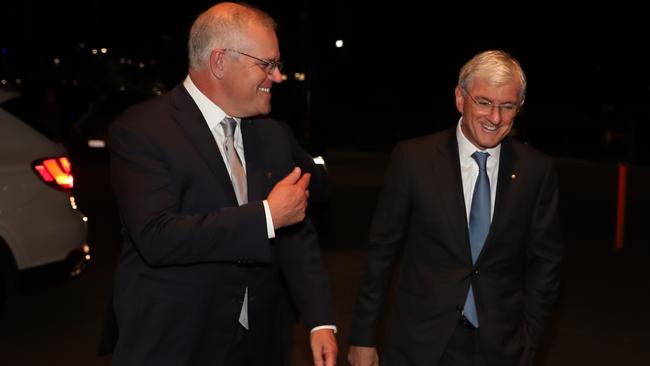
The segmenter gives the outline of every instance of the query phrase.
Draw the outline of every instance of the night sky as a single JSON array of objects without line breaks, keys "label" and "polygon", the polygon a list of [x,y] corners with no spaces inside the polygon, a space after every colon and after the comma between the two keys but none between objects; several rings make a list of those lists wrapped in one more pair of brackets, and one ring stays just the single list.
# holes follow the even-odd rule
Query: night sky
[{"label": "night sky", "polygon": [[[398,139],[429,133],[453,125],[458,116],[453,105],[453,92],[459,68],[474,54],[490,48],[503,48],[518,58],[527,73],[529,86],[525,109],[517,123],[521,138],[558,153],[638,154],[636,136],[647,132],[649,115],[646,104],[650,96],[650,43],[647,39],[648,21],[641,10],[622,6],[568,10],[560,6],[547,4],[523,10],[496,3],[483,10],[470,3],[433,10],[417,2],[385,7],[340,1],[315,2],[305,1],[250,1],[276,17],[286,73],[306,72],[308,81],[299,84],[291,80],[274,89],[274,113],[283,119],[298,119],[299,131],[306,130],[313,137],[330,144],[379,145],[389,147]],[[2,5],[0,72],[10,79],[18,75],[24,80],[37,80],[47,74],[52,57],[78,57],[80,42],[87,48],[106,47],[114,54],[155,65],[156,76],[168,90],[182,79],[186,71],[185,44],[188,30],[195,16],[213,3],[204,1],[184,1],[176,4],[147,1],[87,1],[82,4],[25,1]],[[333,47],[336,39],[344,40],[344,48]],[[305,95],[308,89],[311,97],[307,103]]]}]

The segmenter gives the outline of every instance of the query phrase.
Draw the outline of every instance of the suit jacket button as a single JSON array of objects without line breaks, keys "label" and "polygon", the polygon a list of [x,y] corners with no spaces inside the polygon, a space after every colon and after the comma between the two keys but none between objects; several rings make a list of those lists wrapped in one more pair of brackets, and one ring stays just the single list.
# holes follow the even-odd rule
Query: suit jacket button
[{"label": "suit jacket button", "polygon": [[477,268],[476,267],[473,271],[473,275],[478,277],[480,273],[480,270]]}]

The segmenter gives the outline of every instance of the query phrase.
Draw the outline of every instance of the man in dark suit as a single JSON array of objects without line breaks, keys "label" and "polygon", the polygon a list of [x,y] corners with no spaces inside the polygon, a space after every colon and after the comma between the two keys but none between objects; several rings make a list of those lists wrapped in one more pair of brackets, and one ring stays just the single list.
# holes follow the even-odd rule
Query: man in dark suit
[{"label": "man in dark suit", "polygon": [[124,244],[116,272],[113,304],[118,334],[113,357],[114,365],[248,365],[277,362],[270,359],[277,334],[285,331],[275,320],[276,315],[285,313],[277,304],[286,304],[284,283],[306,326],[312,329],[310,337],[314,360],[317,365],[334,365],[337,351],[334,331],[330,289],[320,256],[315,229],[305,216],[310,176],[295,165],[304,158],[287,126],[260,116],[269,113],[272,85],[281,82],[279,51],[274,22],[268,15],[253,7],[222,2],[201,14],[192,25],[189,43],[189,74],[183,83],[164,95],[131,108],[111,126],[110,137],[112,183],[122,217]]},{"label": "man in dark suit", "polygon": [[462,67],[455,93],[455,104],[462,116],[455,128],[397,144],[391,159],[369,236],[369,255],[353,315],[349,361],[356,366],[377,365],[380,359],[376,348],[380,315],[395,264],[401,259],[401,269],[381,359],[383,365],[523,365],[531,363],[558,293],[559,269],[563,248],[559,228],[557,179],[551,158],[508,136],[515,117],[524,101],[527,80],[518,62],[504,51],[487,51],[477,55]]}]

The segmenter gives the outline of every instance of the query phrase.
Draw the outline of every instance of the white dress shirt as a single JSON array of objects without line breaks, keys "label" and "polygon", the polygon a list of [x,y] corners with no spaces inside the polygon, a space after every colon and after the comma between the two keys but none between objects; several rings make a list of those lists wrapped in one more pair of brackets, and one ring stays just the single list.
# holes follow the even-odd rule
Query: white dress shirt
[{"label": "white dress shirt", "polygon": [[474,187],[478,176],[479,170],[478,164],[471,156],[475,151],[488,152],[489,156],[486,163],[487,174],[490,182],[491,210],[490,220],[493,216],[495,202],[501,145],[485,150],[481,150],[476,147],[466,138],[461,129],[461,125],[463,121],[461,116],[457,127],[456,134],[458,144],[458,148],[464,196],[467,222],[469,226],[469,217]]}]

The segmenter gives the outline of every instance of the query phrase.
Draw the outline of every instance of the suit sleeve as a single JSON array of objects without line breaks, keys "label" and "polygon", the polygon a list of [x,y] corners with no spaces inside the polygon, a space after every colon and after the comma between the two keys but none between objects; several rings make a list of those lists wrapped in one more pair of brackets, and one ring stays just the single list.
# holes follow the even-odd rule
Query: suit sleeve
[{"label": "suit sleeve", "polygon": [[[259,202],[252,202],[243,206],[217,209],[204,213],[183,211],[183,194],[192,196],[195,201],[212,193],[205,191],[197,192],[196,183],[190,182],[198,177],[180,177],[171,167],[183,163],[184,156],[174,156],[173,147],[165,145],[166,139],[161,137],[164,132],[158,133],[140,129],[118,120],[111,127],[109,135],[109,145],[111,152],[111,179],[126,234],[149,266],[171,266],[210,262],[269,262],[271,258],[263,204]],[[183,179],[188,180],[185,192],[177,187]]]},{"label": "suit sleeve", "polygon": [[558,214],[559,198],[557,172],[549,158],[544,177],[536,202],[531,224],[530,238],[527,251],[527,261],[525,299],[525,321],[533,346],[537,346],[550,316],[552,308],[558,298],[560,278],[560,268],[563,252],[563,245]]},{"label": "suit sleeve", "polygon": [[386,171],[383,188],[379,198],[369,234],[368,255],[365,270],[362,276],[357,299],[353,312],[350,343],[357,346],[376,346],[379,323],[381,314],[396,262],[401,254],[404,234],[408,223],[409,201],[409,184],[410,176],[408,168],[408,156],[404,145],[400,144],[395,149],[392,155]]}]

